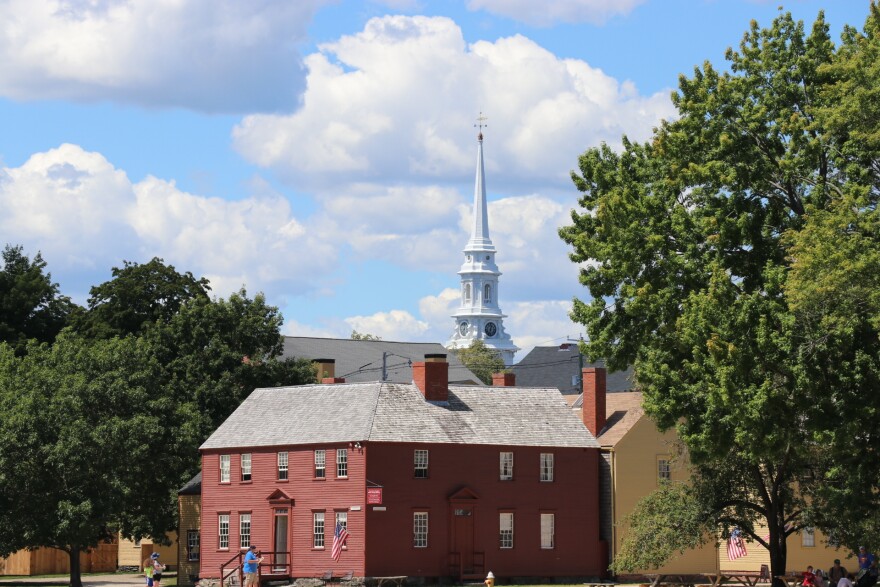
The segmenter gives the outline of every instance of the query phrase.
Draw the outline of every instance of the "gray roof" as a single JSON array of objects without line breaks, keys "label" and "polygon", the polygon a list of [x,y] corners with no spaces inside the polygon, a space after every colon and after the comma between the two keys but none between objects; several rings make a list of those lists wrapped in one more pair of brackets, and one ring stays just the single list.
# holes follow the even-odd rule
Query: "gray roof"
[{"label": "gray roof", "polygon": [[[528,386],[555,387],[565,394],[578,394],[582,391],[577,384],[580,373],[580,353],[576,344],[558,346],[536,346],[518,363],[512,367],[518,385]],[[609,393],[631,391],[635,389],[633,371],[631,367],[623,371],[609,372],[606,377],[606,388]],[[605,367],[604,361],[589,362],[584,357],[583,368],[594,367]]]},{"label": "gray roof", "polygon": [[255,390],[200,448],[207,449],[302,445],[363,441],[563,447],[599,447],[598,443],[554,388],[491,387],[449,385],[449,401],[441,405],[426,401],[416,385],[373,382],[298,386]]},{"label": "gray roof", "polygon": [[479,378],[463,365],[456,355],[438,343],[422,343],[306,337],[284,337],[283,358],[292,357],[311,359],[335,359],[335,376],[344,378],[348,382],[381,381],[383,352],[389,353],[386,363],[389,382],[408,383],[413,382],[411,362],[423,361],[426,354],[446,353],[449,366],[449,382],[483,385]]},{"label": "gray roof", "polygon": [[201,479],[202,475],[201,470],[181,488],[178,492],[179,495],[197,495],[201,493]]}]

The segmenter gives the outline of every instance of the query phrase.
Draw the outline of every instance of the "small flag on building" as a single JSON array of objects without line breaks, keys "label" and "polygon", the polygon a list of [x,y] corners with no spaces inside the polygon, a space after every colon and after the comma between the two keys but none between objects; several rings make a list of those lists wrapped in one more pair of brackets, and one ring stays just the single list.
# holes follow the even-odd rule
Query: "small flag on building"
[{"label": "small flag on building", "polygon": [[338,561],[340,557],[343,545],[344,545],[348,537],[348,533],[346,528],[341,522],[337,522],[334,535],[334,539],[332,547],[331,555],[334,561]]},{"label": "small flag on building", "polygon": [[729,537],[727,543],[727,553],[729,561],[733,561],[748,554],[740,531],[738,528],[734,528]]}]

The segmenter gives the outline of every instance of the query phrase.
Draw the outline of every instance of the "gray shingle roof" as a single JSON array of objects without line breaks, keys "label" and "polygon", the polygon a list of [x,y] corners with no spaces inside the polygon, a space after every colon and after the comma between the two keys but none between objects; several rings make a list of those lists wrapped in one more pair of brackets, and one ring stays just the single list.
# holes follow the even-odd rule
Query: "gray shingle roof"
[{"label": "gray shingle roof", "polygon": [[202,475],[201,470],[183,486],[178,492],[179,495],[197,495],[201,493],[201,479]]},{"label": "gray shingle roof", "polygon": [[343,377],[348,382],[358,382],[379,381],[381,377],[383,352],[392,353],[387,359],[388,382],[409,383],[413,381],[411,365],[407,362],[423,361],[425,354],[446,353],[449,366],[449,382],[456,383],[484,385],[469,369],[463,365],[453,353],[438,343],[420,343],[306,337],[285,337],[284,342],[283,357],[293,357],[311,359],[329,358],[335,360],[335,377]]},{"label": "gray shingle roof", "polygon": [[599,447],[598,443],[569,408],[556,388],[539,388],[467,386],[450,386],[449,401],[444,406],[427,402],[415,385],[373,382],[368,384],[330,384],[255,390],[200,448],[209,449],[368,441],[520,446]]},{"label": "gray shingle roof", "polygon": [[[535,346],[520,362],[513,366],[517,385],[536,387],[556,387],[564,394],[579,394],[582,390],[577,387],[580,367],[580,354],[576,344],[570,344],[564,349],[558,346]],[[608,372],[606,379],[606,388],[609,393],[632,391],[635,387],[632,367],[624,371]],[[590,362],[584,359],[583,367],[605,367],[604,361]]]}]

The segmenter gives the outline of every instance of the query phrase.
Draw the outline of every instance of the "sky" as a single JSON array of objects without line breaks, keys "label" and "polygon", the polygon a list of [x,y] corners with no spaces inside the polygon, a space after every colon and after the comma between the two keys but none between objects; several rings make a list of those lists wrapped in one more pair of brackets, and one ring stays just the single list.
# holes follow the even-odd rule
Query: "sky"
[{"label": "sky", "polygon": [[482,112],[490,230],[501,272],[498,295],[506,329],[523,354],[535,345],[556,345],[585,331],[567,317],[572,298],[589,299],[558,232],[579,204],[570,176],[581,153],[604,142],[618,149],[622,136],[645,141],[659,121],[675,117],[670,97],[679,79],[707,61],[725,70],[725,50],[738,46],[752,19],[767,27],[782,8],[810,26],[823,8],[835,41],[844,25],[863,26],[870,0],[779,1],[735,0],[79,0],[0,0],[0,244],[21,245],[30,257],[39,252],[62,293],[85,305],[90,287],[111,279],[111,268],[160,257],[180,271],[209,278],[214,296],[225,297],[243,287],[282,309],[284,335],[348,338],[353,330],[396,341],[445,342],[452,336],[464,247],[470,235],[477,147],[475,121]]}]

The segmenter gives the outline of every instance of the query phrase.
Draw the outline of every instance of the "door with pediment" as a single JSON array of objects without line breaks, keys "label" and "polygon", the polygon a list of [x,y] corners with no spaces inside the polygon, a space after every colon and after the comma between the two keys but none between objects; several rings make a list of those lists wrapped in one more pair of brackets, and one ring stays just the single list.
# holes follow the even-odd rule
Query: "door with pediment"
[{"label": "door with pediment", "polygon": [[478,496],[471,490],[467,488],[462,488],[449,497],[451,518],[450,561],[450,571],[462,578],[476,575],[482,572],[483,556],[475,544],[475,520],[477,516]]}]

